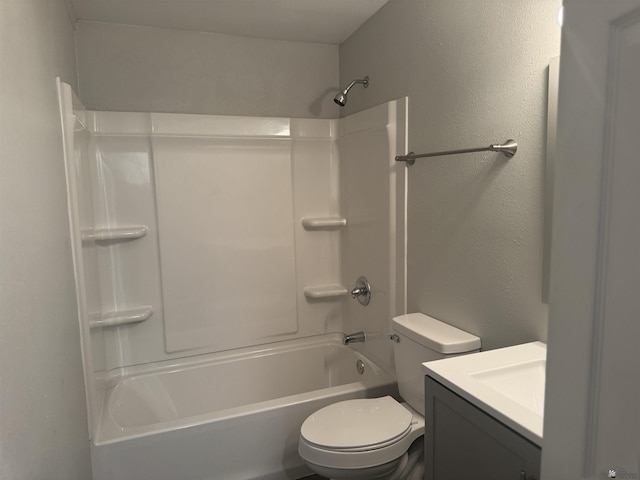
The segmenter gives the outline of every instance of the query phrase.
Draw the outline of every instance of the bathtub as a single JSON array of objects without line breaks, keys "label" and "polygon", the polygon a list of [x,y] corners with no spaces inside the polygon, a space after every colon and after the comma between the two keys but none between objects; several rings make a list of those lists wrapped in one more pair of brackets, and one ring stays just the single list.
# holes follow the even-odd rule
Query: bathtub
[{"label": "bathtub", "polygon": [[[130,368],[107,379],[100,424],[92,444],[94,480],[203,480],[295,479],[310,474],[297,454],[298,431],[306,417],[323,406],[346,399],[397,394],[395,377],[350,346],[342,346],[340,335],[324,335],[306,339],[266,345],[174,362]],[[365,370],[356,368],[360,360]]]}]

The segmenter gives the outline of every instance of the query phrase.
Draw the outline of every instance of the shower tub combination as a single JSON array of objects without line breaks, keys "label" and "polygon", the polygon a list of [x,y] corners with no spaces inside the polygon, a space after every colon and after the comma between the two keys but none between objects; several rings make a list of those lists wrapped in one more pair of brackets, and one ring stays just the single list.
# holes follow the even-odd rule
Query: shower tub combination
[{"label": "shower tub combination", "polygon": [[[296,479],[311,473],[297,453],[299,430],[306,417],[326,405],[347,399],[398,394],[391,361],[390,318],[404,311],[404,225],[406,173],[393,157],[406,151],[406,99],[391,102],[339,120],[242,117],[85,111],[67,84],[59,87],[64,139],[70,220],[94,475],[95,480],[203,480]],[[365,272],[375,288],[371,304],[365,308],[348,298],[345,283],[350,283]],[[366,330],[368,342],[344,346],[344,331]]]},{"label": "shower tub combination", "polygon": [[321,407],[346,399],[397,394],[395,378],[356,350],[341,344],[342,336],[325,335],[318,337],[211,355],[186,362],[174,362],[161,366],[133,368],[113,386],[109,387],[92,453],[95,472],[103,472],[99,478],[125,480],[225,479],[231,480],[299,478],[310,473],[297,454],[299,428],[305,418]]}]

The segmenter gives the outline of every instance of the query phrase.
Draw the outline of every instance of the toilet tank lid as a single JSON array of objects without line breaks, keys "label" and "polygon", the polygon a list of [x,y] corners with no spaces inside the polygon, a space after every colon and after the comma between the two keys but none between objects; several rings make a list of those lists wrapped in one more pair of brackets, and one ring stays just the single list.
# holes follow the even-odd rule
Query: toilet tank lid
[{"label": "toilet tank lid", "polygon": [[395,332],[403,335],[437,352],[444,354],[451,354],[468,352],[480,349],[481,343],[480,338],[422,313],[410,313],[393,318],[392,323],[392,327]]}]

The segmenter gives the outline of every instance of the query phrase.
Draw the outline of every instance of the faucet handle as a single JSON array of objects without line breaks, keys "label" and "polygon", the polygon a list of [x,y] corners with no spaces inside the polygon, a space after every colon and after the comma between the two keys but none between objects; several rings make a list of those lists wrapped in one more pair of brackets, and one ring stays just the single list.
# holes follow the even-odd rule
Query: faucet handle
[{"label": "faucet handle", "polygon": [[365,276],[361,276],[357,279],[355,288],[350,292],[352,298],[357,299],[360,304],[364,306],[368,305],[371,299],[371,291],[369,282]]},{"label": "faucet handle", "polygon": [[357,297],[362,294],[367,294],[361,288],[357,287],[355,287],[350,293],[351,297],[355,299]]}]

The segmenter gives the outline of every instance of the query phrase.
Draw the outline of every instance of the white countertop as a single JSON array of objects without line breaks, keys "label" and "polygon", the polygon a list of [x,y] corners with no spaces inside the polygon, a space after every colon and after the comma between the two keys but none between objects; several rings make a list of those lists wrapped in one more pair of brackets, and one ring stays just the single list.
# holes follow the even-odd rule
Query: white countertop
[{"label": "white countertop", "polygon": [[435,361],[422,363],[424,373],[442,384],[537,445],[541,447],[543,429],[544,395],[546,360],[546,345],[540,341]]}]

